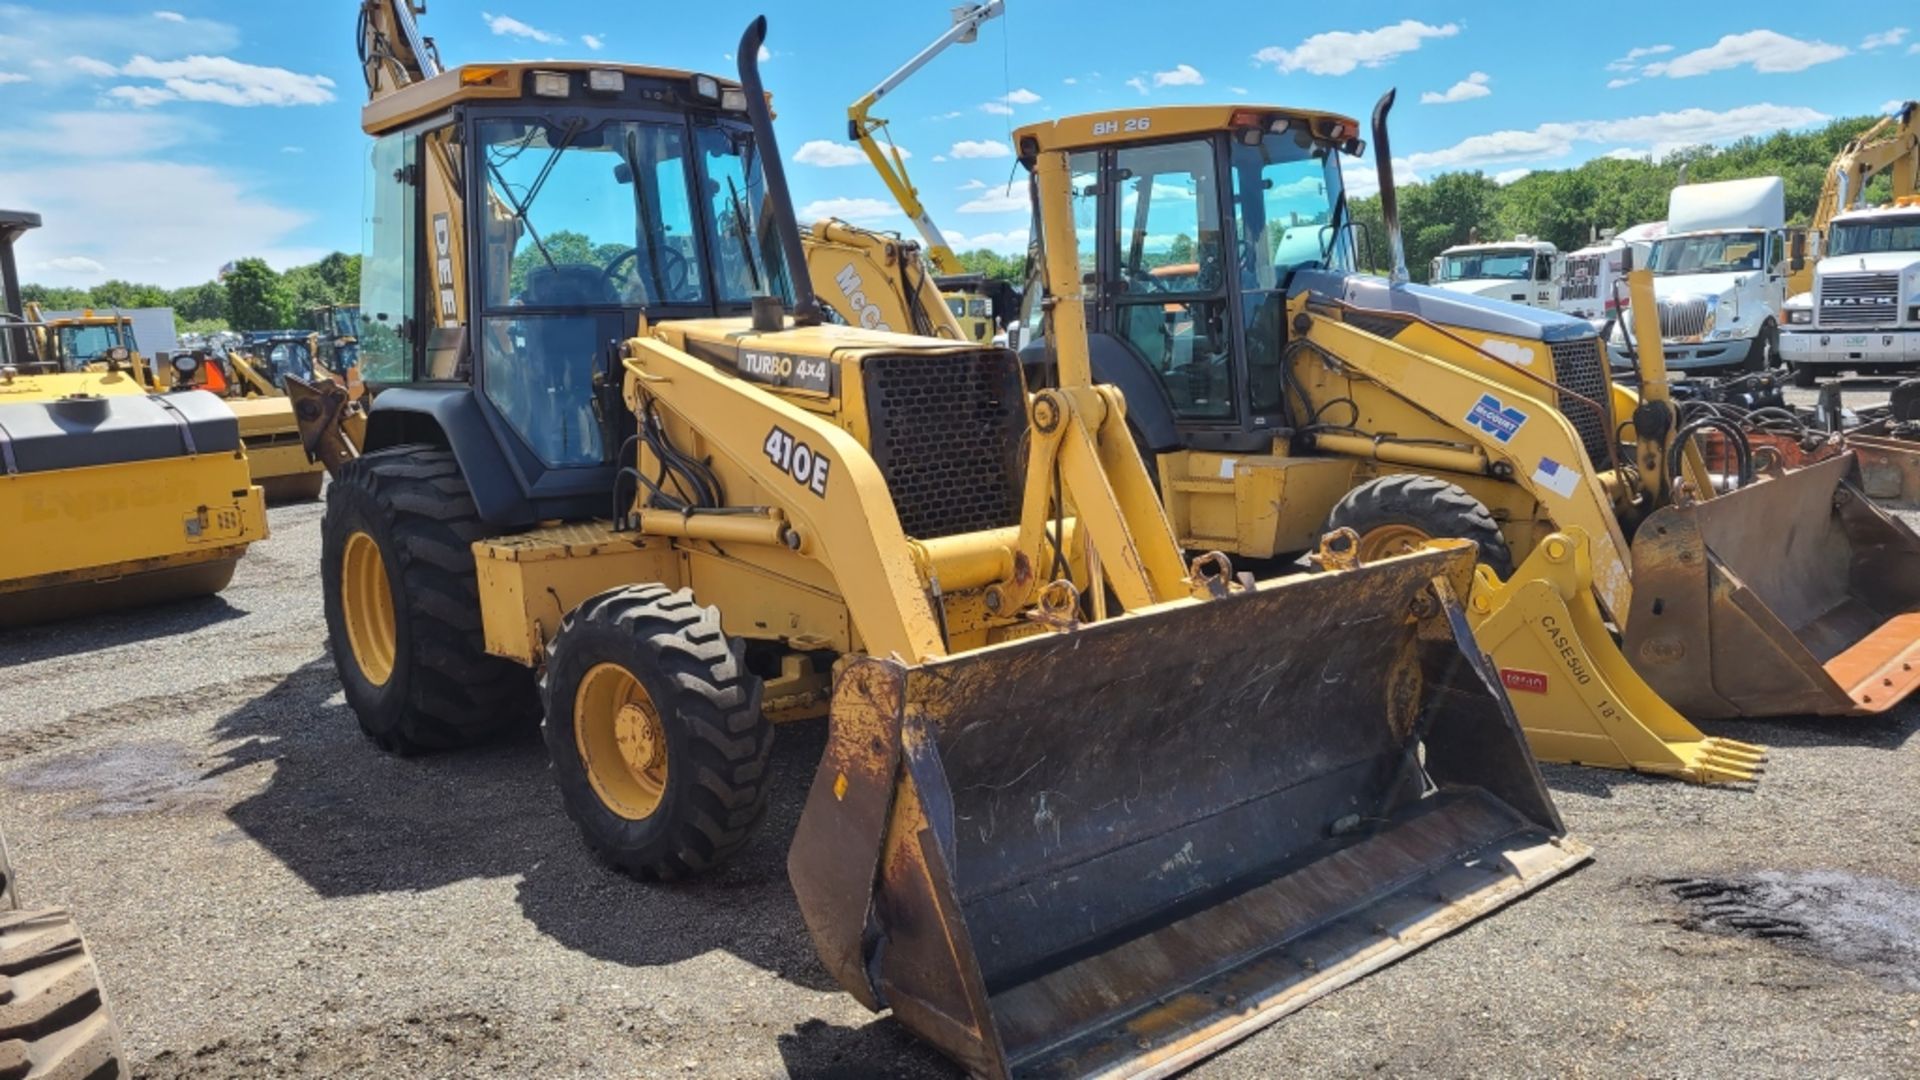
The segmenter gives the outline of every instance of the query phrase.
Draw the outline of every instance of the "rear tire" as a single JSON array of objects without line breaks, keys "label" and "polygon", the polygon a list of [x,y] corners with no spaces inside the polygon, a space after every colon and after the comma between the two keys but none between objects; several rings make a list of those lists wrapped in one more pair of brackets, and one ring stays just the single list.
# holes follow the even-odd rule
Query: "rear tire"
[{"label": "rear tire", "polygon": [[1752,343],[1743,366],[1747,372],[1764,372],[1770,370],[1777,365],[1779,356],[1779,331],[1776,323],[1769,318],[1764,324]]},{"label": "rear tire", "polygon": [[385,751],[405,754],[475,745],[532,721],[538,710],[533,671],[485,652],[472,543],[488,534],[451,452],[415,444],[370,453],[345,465],[328,488],[322,531],[322,583],[331,650],[348,701],[367,736]]},{"label": "rear tire", "polygon": [[1382,558],[1421,539],[1444,538],[1473,540],[1479,546],[1479,559],[1504,580],[1514,572],[1512,551],[1488,508],[1460,486],[1434,477],[1415,474],[1398,474],[1378,478],[1351,490],[1331,511],[1326,529],[1351,528],[1360,536],[1359,550],[1364,560]]},{"label": "rear tire", "polygon": [[645,881],[685,879],[719,865],[744,845],[766,808],[773,729],[761,711],[762,682],[747,669],[744,643],[725,635],[716,609],[698,604],[690,591],[645,584],[614,589],[587,600],[567,616],[550,646],[544,684],[546,745],[566,810],[596,854],[611,867]]},{"label": "rear tire", "polygon": [[1817,384],[1817,372],[1811,367],[1804,364],[1791,364],[1792,385],[1798,388],[1814,388]]},{"label": "rear tire", "polygon": [[59,908],[0,912],[0,1080],[19,1080],[54,1076],[104,1080],[130,1075],[117,1026],[113,1021],[96,966],[69,913]]}]

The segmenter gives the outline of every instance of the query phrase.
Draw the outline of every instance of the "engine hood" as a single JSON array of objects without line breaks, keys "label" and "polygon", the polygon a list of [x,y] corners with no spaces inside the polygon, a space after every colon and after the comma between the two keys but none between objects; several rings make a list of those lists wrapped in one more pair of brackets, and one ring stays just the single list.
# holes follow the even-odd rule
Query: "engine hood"
[{"label": "engine hood", "polygon": [[1705,297],[1723,297],[1735,291],[1747,278],[1760,276],[1755,270],[1735,273],[1687,274],[1656,277],[1654,282],[1656,299],[1665,299],[1700,296]]},{"label": "engine hood", "polygon": [[1459,279],[1440,283],[1430,286],[1441,290],[1471,295],[1484,295],[1503,299],[1505,294],[1516,292],[1525,293],[1535,284],[1529,281],[1494,278],[1475,278],[1471,279]]},{"label": "engine hood", "polygon": [[1915,265],[1920,265],[1920,251],[1890,251],[1826,257],[1816,264],[1816,274],[1839,274],[1869,272],[1898,272]]},{"label": "engine hood", "polygon": [[1292,275],[1289,292],[1295,296],[1303,292],[1322,299],[1339,300],[1361,308],[1409,313],[1439,325],[1546,342],[1568,341],[1591,336],[1595,332],[1588,321],[1542,309],[1440,287],[1412,284],[1395,287],[1382,277],[1305,269]]}]

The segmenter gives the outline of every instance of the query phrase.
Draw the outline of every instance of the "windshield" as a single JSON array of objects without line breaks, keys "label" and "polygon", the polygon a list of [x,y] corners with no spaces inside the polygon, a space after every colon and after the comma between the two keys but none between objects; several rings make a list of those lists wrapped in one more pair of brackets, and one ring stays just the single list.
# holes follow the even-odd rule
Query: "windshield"
[{"label": "windshield", "polygon": [[311,383],[314,379],[313,358],[307,342],[302,341],[259,342],[248,348],[262,374],[278,388],[284,390],[286,376],[293,375]]},{"label": "windshield", "polygon": [[1907,252],[1920,251],[1920,215],[1909,217],[1891,217],[1835,224],[1831,230],[1827,254],[1833,256],[1886,252]]},{"label": "windshield", "polygon": [[1346,201],[1336,155],[1328,146],[1305,139],[1303,133],[1267,134],[1259,144],[1250,146],[1237,140],[1232,143],[1231,160],[1237,257],[1242,288],[1269,289],[1280,285],[1291,271],[1311,266],[1347,268],[1349,248],[1341,229],[1346,223]]},{"label": "windshield", "polygon": [[1534,262],[1534,253],[1530,248],[1467,252],[1442,256],[1439,261],[1440,267],[1439,281],[1481,279],[1530,280]]},{"label": "windshield", "polygon": [[133,346],[130,328],[123,334],[121,324],[62,326],[57,331],[61,356],[70,364],[79,367],[92,362],[103,361],[108,350],[123,345],[131,350]]},{"label": "windshield", "polygon": [[562,119],[488,119],[477,125],[491,206],[486,291],[487,307],[647,306],[665,304],[744,303],[757,294],[789,295],[783,275],[769,273],[769,266],[780,267],[778,243],[750,135],[710,126],[699,129],[690,142],[684,123],[614,121],[598,124],[575,117]]},{"label": "windshield", "polygon": [[1700,234],[1665,238],[1653,244],[1650,259],[1655,276],[1756,271],[1763,269],[1765,234],[1754,232]]},{"label": "windshield", "polygon": [[359,337],[359,306],[340,306],[332,309],[333,336],[355,338]]}]

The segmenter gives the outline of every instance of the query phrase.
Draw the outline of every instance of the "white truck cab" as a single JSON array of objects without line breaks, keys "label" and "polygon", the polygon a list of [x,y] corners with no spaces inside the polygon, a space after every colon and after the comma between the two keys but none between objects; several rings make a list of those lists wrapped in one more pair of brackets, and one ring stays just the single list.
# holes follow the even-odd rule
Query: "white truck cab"
[{"label": "white truck cab", "polygon": [[[1677,186],[1671,193],[1666,234],[1652,243],[1645,263],[1653,270],[1666,363],[1670,369],[1691,370],[1737,367],[1757,372],[1778,363],[1789,253],[1785,217],[1785,188],[1779,176]],[[1615,365],[1630,366],[1624,348],[1627,319],[1615,325],[1611,340]]]},{"label": "white truck cab", "polygon": [[1920,197],[1904,197],[1891,206],[1847,211],[1833,217],[1826,233],[1825,253],[1815,266],[1813,291],[1788,300],[1785,331],[1781,340],[1782,357],[1791,365],[1796,385],[1811,386],[1819,374],[1852,371],[1873,374],[1920,365]]},{"label": "white truck cab", "polygon": [[1429,284],[1447,290],[1557,310],[1561,264],[1561,257],[1554,244],[1522,235],[1507,243],[1476,243],[1449,247],[1431,261]]}]

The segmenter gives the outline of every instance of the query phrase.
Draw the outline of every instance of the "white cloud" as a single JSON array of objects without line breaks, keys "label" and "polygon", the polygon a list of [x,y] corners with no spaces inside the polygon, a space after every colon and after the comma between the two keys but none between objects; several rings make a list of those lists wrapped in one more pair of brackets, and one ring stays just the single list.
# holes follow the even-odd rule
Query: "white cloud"
[{"label": "white cloud", "polygon": [[603,49],[604,45],[604,40],[601,36],[592,34],[582,34],[581,41],[589,50],[597,52]]},{"label": "white cloud", "polygon": [[986,159],[1003,158],[1012,156],[1012,150],[1003,143],[991,140],[963,140],[954,143],[949,152],[954,159]]},{"label": "white cloud", "polygon": [[1896,27],[1883,32],[1871,34],[1864,38],[1861,44],[1861,49],[1870,51],[1882,48],[1896,46],[1904,42],[1910,32],[1906,27]]},{"label": "white cloud", "polygon": [[1062,80],[1065,85],[1077,85],[1079,80],[1074,77],[1067,77]]},{"label": "white cloud", "polygon": [[[275,204],[235,179],[234,170],[223,166],[193,165],[117,157],[110,169],[89,163],[0,172],[0,192],[42,213],[52,227],[30,233],[20,242],[22,261],[31,266],[50,265],[42,284],[87,284],[103,274],[175,287],[209,281],[223,263],[240,256],[259,255],[280,268],[318,258],[326,252],[287,243],[294,231],[308,222],[307,214]],[[80,270],[51,268],[56,259]],[[98,271],[71,260],[81,259],[98,265]]]},{"label": "white cloud", "polygon": [[1246,96],[1249,92],[1246,88],[1237,86],[1229,88],[1231,93],[1241,96]]},{"label": "white cloud", "polygon": [[23,83],[31,81],[31,77],[23,73],[9,72],[0,72],[0,85]]},{"label": "white cloud", "polygon": [[[1379,192],[1377,164],[1370,151],[1368,156],[1359,159],[1350,167],[1342,166],[1346,185],[1345,190],[1351,200],[1373,196]],[[1415,173],[1404,158],[1396,158],[1393,163],[1393,174],[1396,188],[1424,182],[1422,177]]]},{"label": "white cloud", "polygon": [[138,54],[120,70],[125,76],[159,80],[163,87],[116,87],[110,93],[144,107],[174,99],[227,105],[235,107],[317,105],[334,101],[333,80],[325,76],[299,74],[283,68],[253,65],[222,56],[193,55],[180,60],[162,61]]},{"label": "white cloud", "polygon": [[34,265],[34,269],[97,277],[105,274],[106,267],[96,260],[85,256],[62,256],[45,259]]},{"label": "white cloud", "polygon": [[1920,55],[1920,43],[1916,43],[1909,46],[1907,50],[1907,55]]},{"label": "white cloud", "polygon": [[935,155],[932,159],[933,162],[938,163],[944,163],[948,161],[947,155]]},{"label": "white cloud", "polygon": [[1534,170],[1522,167],[1500,171],[1493,178],[1498,185],[1505,186],[1511,184],[1531,174]]},{"label": "white cloud", "polygon": [[901,211],[894,203],[878,199],[838,197],[816,200],[801,207],[798,217],[802,220],[809,221],[827,218],[837,218],[851,222],[868,222],[902,215]]},{"label": "white cloud", "polygon": [[1610,71],[1629,72],[1638,66],[1637,61],[1649,56],[1661,55],[1672,52],[1674,47],[1668,44],[1661,44],[1651,46],[1634,48],[1622,57],[1608,63],[1605,68]]},{"label": "white cloud", "polygon": [[1012,115],[1016,106],[1032,105],[1042,100],[1041,95],[1023,87],[978,106],[981,112],[996,115]]},{"label": "white cloud", "polygon": [[56,112],[41,117],[9,134],[8,148],[24,156],[55,159],[137,157],[199,139],[209,134],[199,125],[170,115],[113,110]]},{"label": "white cloud", "polygon": [[153,18],[164,21],[175,23],[183,23],[187,21],[185,16],[177,12],[165,10],[153,11]]},{"label": "white cloud", "polygon": [[802,144],[793,155],[793,160],[800,163],[826,168],[848,167],[862,164],[867,160],[865,155],[858,147],[831,140],[811,140]]},{"label": "white cloud", "polygon": [[137,108],[150,108],[179,98],[172,90],[162,87],[153,87],[124,85],[111,88],[108,92],[109,96],[124,101]]},{"label": "white cloud", "polygon": [[1608,81],[1606,85],[1606,89],[1618,89],[1636,83],[1641,80],[1637,77],[1618,77]]},{"label": "white cloud", "polygon": [[1028,247],[1029,229],[1017,228],[999,232],[992,232],[975,235],[950,232],[945,233],[951,247],[957,251],[990,250],[1003,255],[1020,255],[1025,253]]},{"label": "white cloud", "polygon": [[1205,79],[1197,69],[1187,63],[1179,63],[1172,70],[1153,72],[1152,80],[1155,87],[1174,86],[1195,86],[1204,84]]},{"label": "white cloud", "polygon": [[1609,151],[1600,156],[1607,159],[1626,161],[1640,161],[1650,159],[1652,153],[1648,151],[1625,147],[1621,147]]},{"label": "white cloud", "polygon": [[1137,90],[1143,95],[1149,93],[1149,89],[1147,84],[1143,78],[1136,76],[1126,80],[1124,84]]},{"label": "white cloud", "polygon": [[988,186],[984,181],[977,179],[971,179],[958,187],[958,191],[985,190]]},{"label": "white cloud", "polygon": [[1027,193],[1023,186],[1009,184],[1003,188],[999,187],[993,188],[958,207],[956,212],[965,214],[1027,212],[1030,208]]},{"label": "white cloud", "polygon": [[1263,48],[1253,56],[1257,61],[1274,65],[1282,74],[1300,70],[1319,75],[1344,75],[1360,67],[1378,67],[1404,54],[1419,49],[1424,39],[1451,37],[1460,32],[1456,23],[1435,26],[1409,19],[1396,24],[1369,31],[1335,31],[1312,35],[1290,50],[1276,45]]},{"label": "white cloud", "polygon": [[1507,130],[1472,136],[1441,150],[1408,154],[1407,163],[1416,170],[1470,168],[1553,160],[1572,153],[1578,143],[1651,143],[1656,157],[1679,147],[1719,142],[1784,129],[1795,129],[1826,121],[1830,118],[1811,108],[1755,104],[1718,112],[1700,108],[1602,121],[1553,122],[1528,130]]},{"label": "white cloud", "polygon": [[547,44],[558,44],[564,40],[561,36],[541,30],[512,17],[503,15],[497,16],[484,12],[481,17],[495,36],[512,36]]},{"label": "white cloud", "polygon": [[112,65],[98,60],[78,67],[64,58],[122,57],[136,53],[167,59],[193,53],[221,53],[240,46],[240,33],[227,23],[202,18],[162,19],[147,11],[110,14],[74,10],[83,6],[98,7],[102,5],[46,4],[31,6],[0,0],[0,69],[34,71],[36,83],[55,85],[86,77],[112,77]]},{"label": "white cloud", "polygon": [[1491,95],[1490,78],[1486,73],[1477,71],[1471,73],[1463,80],[1456,83],[1444,92],[1427,91],[1421,95],[1421,104],[1439,104],[1454,103],[1484,97]]},{"label": "white cloud", "polygon": [[1645,66],[1640,73],[1649,77],[1685,78],[1747,66],[1759,73],[1791,73],[1844,57],[1851,51],[1845,47],[1818,41],[1803,41],[1762,28],[1742,34],[1726,35],[1713,45]]},{"label": "white cloud", "polygon": [[66,62],[67,67],[82,74],[99,77],[113,77],[119,75],[119,70],[114,65],[86,56],[76,55],[68,58]]}]

